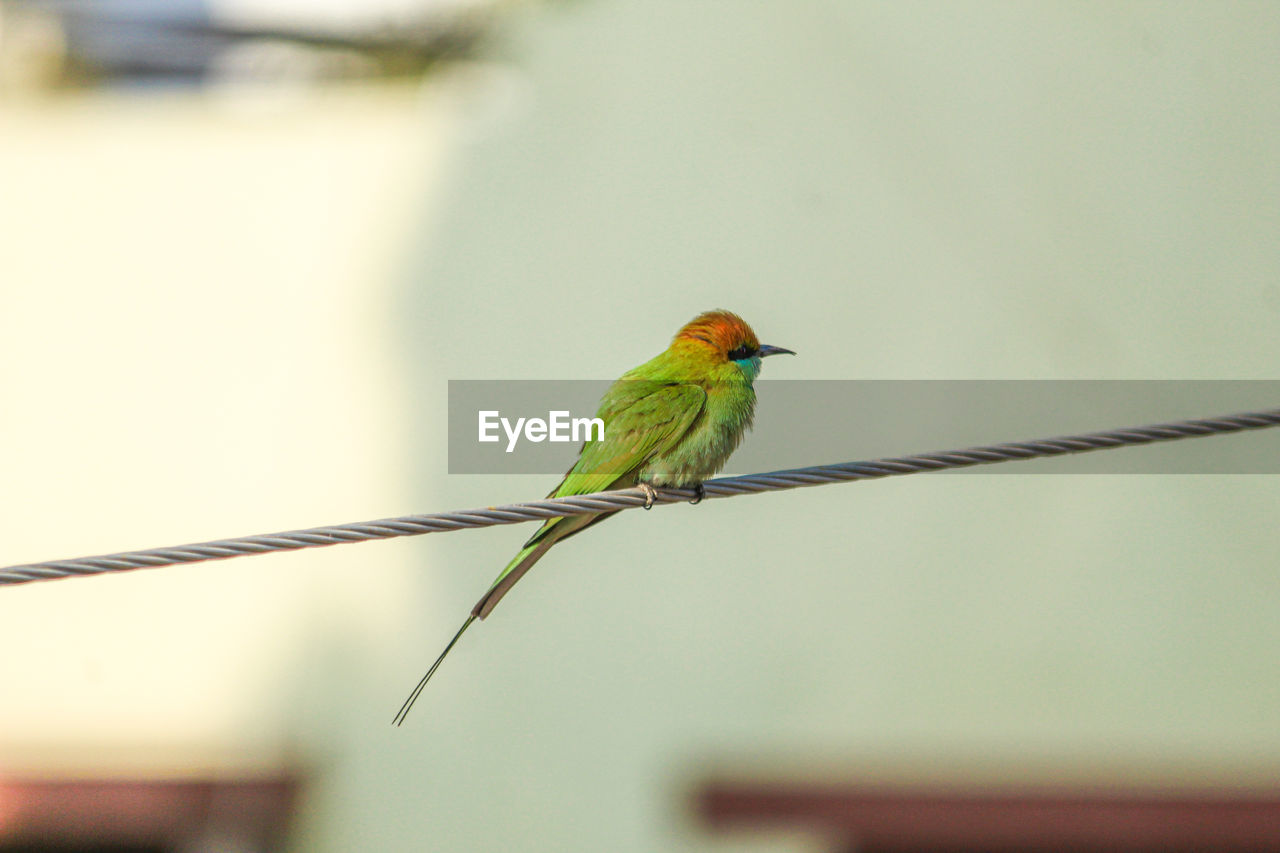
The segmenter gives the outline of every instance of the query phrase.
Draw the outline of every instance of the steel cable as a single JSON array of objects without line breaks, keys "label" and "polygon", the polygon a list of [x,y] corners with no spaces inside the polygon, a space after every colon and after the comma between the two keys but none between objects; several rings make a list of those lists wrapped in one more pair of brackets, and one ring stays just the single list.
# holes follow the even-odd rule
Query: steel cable
[{"label": "steel cable", "polygon": [[[0,586],[84,576],[350,543],[542,520],[556,517],[617,511],[644,506],[649,499],[643,489],[635,488],[438,514],[422,514],[98,556],[16,565],[0,569]],[[1079,453],[1280,426],[1280,408],[1231,415],[933,453],[827,465],[709,480],[702,485],[703,497],[722,498],[773,491]],[[698,499],[695,488],[659,488],[651,503],[658,505]]]}]

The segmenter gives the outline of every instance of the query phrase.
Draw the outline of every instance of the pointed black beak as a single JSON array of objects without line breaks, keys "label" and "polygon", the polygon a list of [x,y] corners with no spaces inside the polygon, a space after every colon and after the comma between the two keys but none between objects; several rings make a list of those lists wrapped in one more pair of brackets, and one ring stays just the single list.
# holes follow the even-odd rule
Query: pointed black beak
[{"label": "pointed black beak", "polygon": [[788,354],[795,355],[795,352],[784,348],[771,345],[763,344],[759,348],[759,357],[765,357],[780,354]]}]

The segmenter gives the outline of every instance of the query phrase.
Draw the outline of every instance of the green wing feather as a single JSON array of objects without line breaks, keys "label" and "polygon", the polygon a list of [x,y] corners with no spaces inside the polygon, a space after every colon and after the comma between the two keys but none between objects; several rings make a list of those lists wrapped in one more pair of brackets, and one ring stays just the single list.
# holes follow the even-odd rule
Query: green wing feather
[{"label": "green wing feather", "polygon": [[[687,433],[703,412],[706,404],[706,392],[698,385],[666,383],[623,378],[607,393],[597,415],[605,422],[604,439],[586,442],[577,462],[548,497],[564,497],[635,486],[639,472],[649,461],[670,451]],[[613,514],[603,513],[595,516],[574,516],[550,519],[527,541],[522,549],[502,571],[473,610],[473,615],[483,619],[514,584],[553,544]]]}]

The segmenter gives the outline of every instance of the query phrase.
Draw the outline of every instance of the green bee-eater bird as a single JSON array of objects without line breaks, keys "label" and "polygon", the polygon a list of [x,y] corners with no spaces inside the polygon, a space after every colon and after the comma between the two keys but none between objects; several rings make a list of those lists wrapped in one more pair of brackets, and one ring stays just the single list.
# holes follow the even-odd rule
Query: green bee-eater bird
[{"label": "green bee-eater bird", "polygon": [[[679,330],[666,351],[622,376],[604,394],[596,416],[604,422],[604,437],[584,443],[578,460],[548,497],[562,497],[641,486],[653,497],[653,487],[693,487],[720,470],[752,424],[756,397],[752,386],[765,357],[794,351],[761,343],[746,322],[731,312],[720,310],[700,314]],[[399,726],[431,677],[472,622],[487,617],[504,595],[553,545],[611,516],[616,511],[548,519],[503,569],[398,712],[393,722]]]}]

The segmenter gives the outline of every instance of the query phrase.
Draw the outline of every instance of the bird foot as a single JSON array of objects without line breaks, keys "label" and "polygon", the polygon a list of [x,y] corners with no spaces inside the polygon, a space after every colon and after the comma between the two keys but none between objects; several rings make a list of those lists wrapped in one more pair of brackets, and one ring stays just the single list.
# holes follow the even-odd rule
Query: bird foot
[{"label": "bird foot", "polygon": [[646,511],[651,509],[657,496],[657,490],[650,484],[641,482],[637,485],[645,494],[645,502],[643,507]]},{"label": "bird foot", "polygon": [[690,501],[689,500],[690,505],[695,505],[701,503],[705,496],[705,491],[703,483],[697,483],[692,487],[695,492],[696,497]]}]

